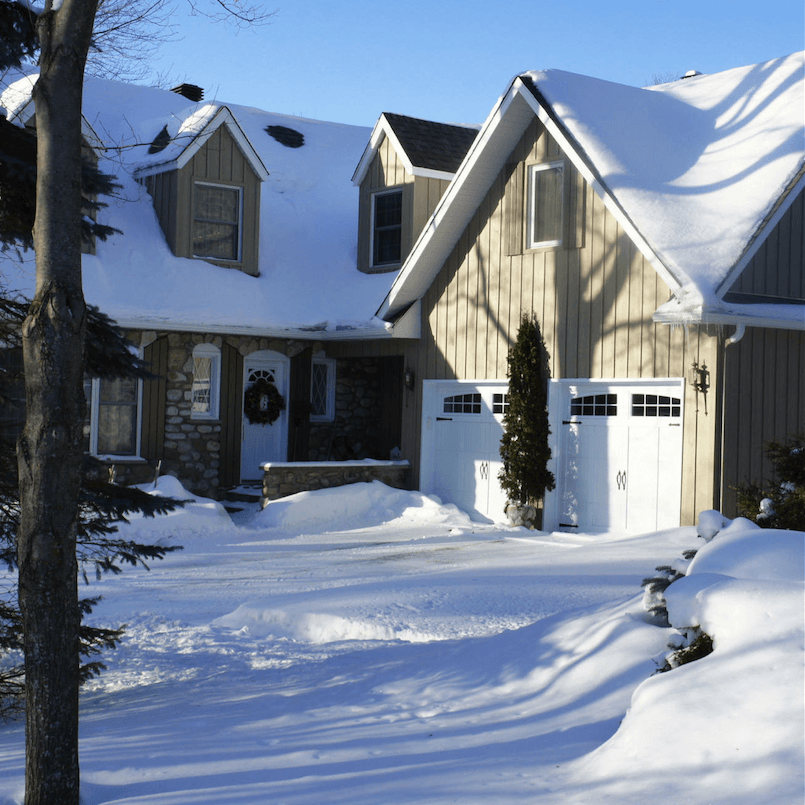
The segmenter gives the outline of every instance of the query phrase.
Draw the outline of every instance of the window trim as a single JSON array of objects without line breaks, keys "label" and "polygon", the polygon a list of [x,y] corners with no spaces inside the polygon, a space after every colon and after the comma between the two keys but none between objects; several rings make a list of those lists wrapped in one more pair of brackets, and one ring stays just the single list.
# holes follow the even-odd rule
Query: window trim
[{"label": "window trim", "polygon": [[[243,262],[243,238],[244,216],[244,189],[242,185],[199,180],[194,180],[192,190],[192,202],[190,234],[190,250],[193,257],[209,261],[236,264]],[[202,221],[197,216],[197,198],[196,189],[201,186],[221,188],[237,192],[238,202],[237,243],[237,258],[227,258],[210,255],[198,254],[195,250],[195,226],[197,221]],[[229,222],[220,221],[216,223],[228,224]]]},{"label": "window trim", "polygon": [[[371,193],[370,224],[369,264],[371,268],[387,268],[401,264],[403,260],[403,246],[402,242],[403,228],[403,209],[404,199],[403,186],[396,186]],[[376,260],[376,233],[378,228],[376,224],[376,199],[382,196],[387,196],[393,194],[398,194],[400,198],[400,221],[398,225],[394,225],[394,229],[399,229],[400,235],[400,251],[398,259],[390,261],[380,262]],[[393,227],[384,227],[385,230],[389,230]]]},{"label": "window trim", "polygon": [[104,378],[87,378],[91,384],[91,390],[87,403],[89,410],[89,442],[88,451],[91,455],[103,458],[138,459],[142,457],[142,422],[143,400],[143,380],[137,379],[135,426],[135,451],[131,453],[102,453],[98,451],[98,435],[100,404],[100,384]]},{"label": "window trim", "polygon": [[[221,361],[221,350],[214,344],[207,342],[195,345],[192,352],[193,368],[190,393],[190,420],[220,420]],[[207,412],[194,411],[195,401],[194,397],[196,377],[195,362],[197,358],[207,358],[211,360],[210,371],[210,406]]]},{"label": "window trim", "polygon": [[[527,166],[526,232],[526,249],[541,249],[562,247],[565,239],[565,200],[566,192],[565,183],[566,167],[563,160],[555,160],[550,162],[534,163]],[[559,231],[559,239],[540,241],[535,240],[534,225],[534,213],[536,197],[535,175],[540,172],[559,169],[560,173],[560,189],[559,206],[560,210]]]},{"label": "window trim", "polygon": [[[332,358],[313,356],[311,363],[311,386],[310,393],[311,409],[310,422],[331,422],[335,420],[335,397],[336,375],[336,360]],[[313,394],[313,371],[312,367],[316,365],[326,366],[326,401],[324,414],[316,414],[312,413]]]}]

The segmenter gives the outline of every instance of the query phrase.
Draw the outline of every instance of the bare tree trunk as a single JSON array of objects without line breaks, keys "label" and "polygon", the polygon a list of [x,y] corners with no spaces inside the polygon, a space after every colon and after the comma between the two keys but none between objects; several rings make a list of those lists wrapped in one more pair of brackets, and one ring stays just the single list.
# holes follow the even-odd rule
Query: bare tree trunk
[{"label": "bare tree trunk", "polygon": [[21,519],[18,537],[19,593],[24,633],[26,684],[26,805],[79,805],[78,731],[79,625],[76,554],[77,502],[83,453],[82,429],[84,416],[83,371],[85,312],[81,278],[81,113],[84,67],[98,0],[65,0],[53,11],[50,0],[37,26],[41,45],[41,72],[34,93],[38,139],[36,220],[34,230],[37,271],[36,294],[23,328],[27,419],[18,447]]}]

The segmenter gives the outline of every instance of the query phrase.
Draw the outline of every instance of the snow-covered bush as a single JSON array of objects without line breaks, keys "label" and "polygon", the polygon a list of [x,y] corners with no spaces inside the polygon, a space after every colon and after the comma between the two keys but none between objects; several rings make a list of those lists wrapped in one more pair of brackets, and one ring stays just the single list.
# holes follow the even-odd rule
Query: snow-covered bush
[{"label": "snow-covered bush", "polygon": [[782,442],[767,442],[764,452],[774,467],[775,479],[762,482],[745,482],[736,486],[738,513],[763,527],[805,531],[805,432]]}]

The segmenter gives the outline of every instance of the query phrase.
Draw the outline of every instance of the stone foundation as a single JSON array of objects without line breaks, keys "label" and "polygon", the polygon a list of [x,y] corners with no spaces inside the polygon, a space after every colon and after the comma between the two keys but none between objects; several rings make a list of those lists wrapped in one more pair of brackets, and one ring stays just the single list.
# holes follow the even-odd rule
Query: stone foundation
[{"label": "stone foundation", "polygon": [[378,480],[391,487],[403,489],[409,488],[409,476],[410,466],[408,461],[366,461],[350,462],[327,461],[323,462],[273,462],[262,465],[263,475],[262,497],[264,506],[269,501],[288,496],[299,492],[341,486],[354,483]]}]

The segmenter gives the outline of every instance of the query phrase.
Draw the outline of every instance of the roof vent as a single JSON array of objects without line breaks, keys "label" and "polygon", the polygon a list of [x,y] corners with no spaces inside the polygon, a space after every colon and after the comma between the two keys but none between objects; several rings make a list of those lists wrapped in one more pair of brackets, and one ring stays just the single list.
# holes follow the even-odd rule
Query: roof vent
[{"label": "roof vent", "polygon": [[305,141],[303,134],[291,128],[277,125],[268,125],[265,130],[268,134],[284,146],[291,148],[298,148],[303,146]]},{"label": "roof vent", "polygon": [[204,94],[204,90],[196,85],[187,83],[183,83],[171,89],[171,91],[180,95],[194,102],[200,102],[203,98]]},{"label": "roof vent", "polygon": [[165,149],[170,142],[170,135],[166,124],[155,138],[148,148],[148,154],[153,154],[158,153]]},{"label": "roof vent", "polygon": [[703,74],[699,71],[694,69],[686,72],[682,77],[683,81],[685,79],[692,78]]}]

